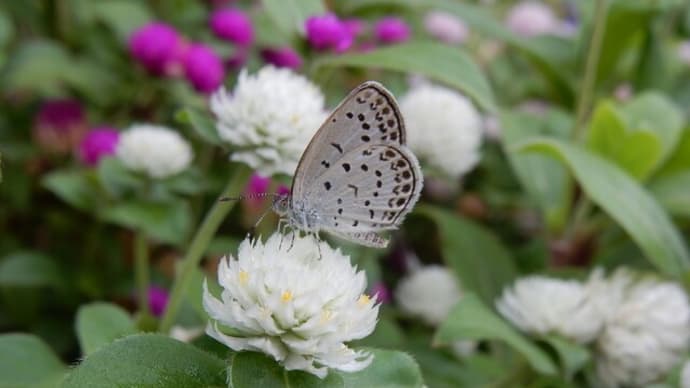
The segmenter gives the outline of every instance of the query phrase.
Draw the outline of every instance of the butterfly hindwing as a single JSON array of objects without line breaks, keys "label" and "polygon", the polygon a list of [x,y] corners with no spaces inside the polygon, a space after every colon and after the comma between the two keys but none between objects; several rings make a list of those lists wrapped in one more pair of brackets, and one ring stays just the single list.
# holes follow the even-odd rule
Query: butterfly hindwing
[{"label": "butterfly hindwing", "polygon": [[340,158],[329,172],[322,174],[305,193],[305,200],[318,206],[323,230],[329,231],[350,232],[352,233],[391,229],[395,229],[417,201],[422,187],[422,177],[420,168],[415,157],[405,146],[383,145],[362,145]]},{"label": "butterfly hindwing", "polygon": [[361,146],[372,144],[382,144],[401,145],[405,143],[405,130],[401,114],[393,97],[383,86],[376,82],[370,81],[362,84],[350,93],[321,126],[305,150],[299,163],[293,179],[292,194],[294,198],[302,198],[304,194],[320,176],[324,174],[350,151]]}]

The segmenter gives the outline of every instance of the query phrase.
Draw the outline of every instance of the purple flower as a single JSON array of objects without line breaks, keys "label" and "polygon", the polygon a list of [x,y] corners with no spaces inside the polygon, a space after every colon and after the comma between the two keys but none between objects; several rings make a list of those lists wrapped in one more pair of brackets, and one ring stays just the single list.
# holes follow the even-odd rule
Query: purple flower
[{"label": "purple flower", "polygon": [[440,41],[451,44],[463,43],[467,38],[468,34],[468,29],[464,22],[454,15],[441,11],[432,11],[425,16],[424,23],[425,28],[428,33]]},{"label": "purple flower", "polygon": [[87,129],[86,116],[79,102],[72,100],[54,100],[43,103],[35,117],[34,122],[33,134],[36,142],[44,149],[50,152],[59,153],[67,153],[78,145]]},{"label": "purple flower", "polygon": [[364,32],[365,27],[365,23],[361,20],[357,19],[347,19],[342,21],[345,28],[354,39]]},{"label": "purple flower", "polygon": [[151,73],[155,75],[163,75],[167,69],[176,59],[178,55],[178,47],[181,41],[180,37],[176,30],[170,25],[160,22],[152,22],[141,27],[132,34],[129,40],[129,50],[132,56],[146,68]]},{"label": "purple flower", "polygon": [[238,9],[225,9],[215,11],[211,16],[209,24],[215,35],[220,38],[234,43],[240,46],[247,47],[253,42],[254,36],[253,26],[249,17],[242,11]]},{"label": "purple flower", "polygon": [[259,173],[254,173],[250,178],[246,188],[245,192],[247,196],[252,196],[261,195],[266,193],[269,187],[271,181],[270,177],[264,177],[258,174]]},{"label": "purple flower", "polygon": [[382,282],[378,282],[371,286],[370,294],[376,297],[379,303],[390,303],[392,299],[391,300],[391,295],[390,291],[386,285]]},{"label": "purple flower", "polygon": [[506,19],[506,23],[509,29],[519,36],[530,37],[547,34],[554,34],[558,32],[559,26],[559,21],[553,11],[546,5],[540,2],[534,1],[522,1],[511,8]]},{"label": "purple flower", "polygon": [[301,57],[296,51],[289,47],[283,47],[279,48],[266,48],[261,51],[261,55],[265,62],[275,65],[277,67],[284,67],[296,70],[302,66],[303,62]]},{"label": "purple flower", "polygon": [[287,195],[291,194],[291,189],[287,186],[283,184],[280,184],[277,189],[277,194],[282,196],[283,195]]},{"label": "purple flower", "polygon": [[313,47],[318,50],[332,49],[337,52],[343,52],[350,48],[354,41],[354,37],[346,25],[334,13],[329,13],[319,16],[312,16],[307,19],[305,23],[305,27],[308,40]]},{"label": "purple flower", "polygon": [[162,288],[155,286],[151,286],[148,291],[149,307],[154,316],[159,317],[163,314],[167,305],[169,297],[168,291]]},{"label": "purple flower", "polygon": [[383,43],[398,43],[403,42],[409,39],[411,34],[409,26],[401,19],[394,17],[386,17],[377,22],[374,28],[377,39]]},{"label": "purple flower", "polygon": [[228,58],[227,58],[225,63],[227,68],[233,70],[238,70],[244,67],[248,59],[249,55],[249,51],[247,48],[238,46],[236,51]]},{"label": "purple flower", "polygon": [[187,79],[194,87],[198,91],[204,93],[210,93],[216,90],[222,84],[225,74],[222,60],[211,48],[202,44],[197,43],[191,45],[187,51],[184,60],[184,65],[185,75]]},{"label": "purple flower", "polygon": [[92,167],[97,166],[100,160],[104,157],[114,154],[119,138],[119,132],[113,128],[104,126],[95,128],[88,132],[81,142],[78,151],[80,159],[87,165]]}]

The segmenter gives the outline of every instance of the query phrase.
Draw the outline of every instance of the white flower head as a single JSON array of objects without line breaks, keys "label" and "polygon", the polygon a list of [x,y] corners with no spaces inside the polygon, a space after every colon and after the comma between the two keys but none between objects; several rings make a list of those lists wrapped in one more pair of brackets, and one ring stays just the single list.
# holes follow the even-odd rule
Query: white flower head
[{"label": "white flower head", "polygon": [[690,360],[686,361],[685,362],[681,370],[680,377],[680,387],[683,388],[690,388]]},{"label": "white flower head", "polygon": [[144,173],[153,178],[164,178],[181,172],[188,168],[191,163],[193,156],[192,148],[189,144],[179,133],[166,127],[147,124],[139,124],[131,127],[122,133],[116,149],[116,156],[128,169]]},{"label": "white flower head", "polygon": [[231,156],[232,160],[243,162],[258,171],[261,175],[270,176],[279,173],[292,175],[301,156],[308,143],[326,117],[324,109],[324,98],[319,88],[304,77],[286,68],[277,68],[266,65],[254,75],[249,75],[245,69],[241,71],[235,89],[230,93],[222,88],[211,96],[210,106],[217,118],[216,126],[220,137],[235,148]]},{"label": "white flower head", "polygon": [[644,386],[663,378],[673,367],[679,363],[687,352],[690,338],[690,307],[687,295],[679,285],[650,276],[644,277],[622,268],[612,275],[605,290],[610,313],[607,317],[603,332],[598,339],[596,361],[598,375],[602,382],[610,387],[629,386]]},{"label": "white flower head", "polygon": [[479,150],[482,140],[482,120],[479,113],[468,99],[461,94],[453,90],[439,86],[425,84],[413,88],[401,99],[400,106],[407,127],[408,143],[417,156],[431,168],[451,177],[457,177],[469,171],[477,164],[480,155]]},{"label": "white flower head", "polygon": [[686,64],[690,64],[690,40],[687,40],[680,43],[677,48],[677,54],[680,61]]},{"label": "white flower head", "polygon": [[455,276],[448,268],[437,265],[430,265],[415,270],[400,281],[394,293],[396,302],[400,305],[401,309],[409,315],[419,317],[426,323],[433,326],[441,324],[461,297],[461,293],[458,282]]},{"label": "white flower head", "polygon": [[[311,236],[299,237],[275,233],[265,242],[246,239],[239,245],[237,257],[221,259],[218,271],[218,280],[223,289],[220,299],[212,295],[205,285],[203,303],[211,319],[207,327],[207,334],[236,351],[248,350],[266,353],[282,364],[288,370],[303,370],[322,378],[326,376],[329,368],[350,372],[361,370],[371,363],[373,355],[346,347],[345,342],[366,337],[374,330],[380,305],[363,293],[366,287],[365,274],[351,265],[348,257],[324,242],[316,243]],[[232,328],[236,334],[230,335],[223,333],[222,326]]]},{"label": "white flower head", "polygon": [[430,35],[443,42],[451,44],[463,43],[467,38],[469,34],[469,30],[464,22],[456,16],[447,12],[441,11],[432,11],[427,13],[424,19],[424,25],[426,30]]},{"label": "white flower head", "polygon": [[516,281],[512,287],[506,289],[496,303],[498,311],[522,331],[535,336],[557,334],[581,344],[592,342],[602,330],[605,318],[605,314],[601,305],[595,301],[600,292],[602,282],[600,271],[595,271],[586,283],[575,280],[565,280],[536,275],[522,278]]},{"label": "white flower head", "polygon": [[561,24],[559,20],[548,6],[538,1],[522,1],[511,8],[506,19],[506,23],[509,29],[520,36],[529,37],[546,34],[558,34],[561,29]]}]

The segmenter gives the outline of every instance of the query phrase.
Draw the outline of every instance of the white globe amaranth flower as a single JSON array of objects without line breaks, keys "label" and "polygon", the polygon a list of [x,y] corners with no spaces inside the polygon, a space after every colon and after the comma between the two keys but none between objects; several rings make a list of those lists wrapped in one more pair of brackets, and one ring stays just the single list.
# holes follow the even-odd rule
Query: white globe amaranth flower
[{"label": "white globe amaranth flower", "polygon": [[665,378],[672,368],[680,363],[687,353],[690,336],[690,307],[686,293],[678,284],[650,276],[643,276],[621,268],[611,276],[603,297],[609,307],[609,311],[604,328],[596,343],[596,363],[598,376],[605,385],[611,387],[634,386],[645,386]]},{"label": "white globe amaranth flower", "polygon": [[187,169],[191,163],[193,156],[192,148],[189,144],[179,133],[166,127],[147,124],[138,124],[121,133],[116,150],[116,156],[126,167],[134,171],[141,172],[153,178],[164,178],[181,172]]},{"label": "white globe amaranth flower", "polygon": [[406,95],[401,98],[400,107],[406,124],[409,146],[426,166],[447,176],[457,177],[471,170],[479,161],[483,130],[481,116],[469,100],[461,94],[453,90],[439,86],[426,84],[412,88]]},{"label": "white globe amaranth flower", "polygon": [[546,34],[558,34],[561,29],[561,23],[550,7],[538,1],[524,1],[517,4],[510,9],[506,19],[507,27],[516,34],[525,37],[529,37]]},{"label": "white globe amaranth flower", "polygon": [[415,270],[399,281],[394,293],[395,299],[405,313],[420,318],[429,325],[436,326],[442,323],[462,296],[458,282],[455,276],[448,268],[438,265],[429,265]]},{"label": "white globe amaranth flower", "polygon": [[677,54],[680,61],[686,64],[690,64],[690,40],[687,40],[680,43],[679,44],[677,48]]},{"label": "white globe amaranth flower", "polygon": [[[351,265],[348,257],[324,242],[316,242],[311,236],[301,237],[276,233],[265,242],[246,239],[239,245],[237,257],[221,259],[218,271],[218,282],[223,289],[220,299],[210,293],[205,284],[203,304],[211,319],[207,327],[207,334],[236,351],[248,350],[266,353],[280,363],[288,370],[302,370],[322,378],[326,376],[329,368],[350,372],[361,370],[371,363],[373,355],[349,348],[345,342],[366,337],[374,330],[377,320],[379,305],[364,293],[366,286],[365,274]],[[228,335],[223,332],[223,327],[231,328],[234,334]]]},{"label": "white globe amaranth flower", "polygon": [[496,306],[499,312],[522,331],[537,336],[556,334],[581,344],[592,342],[602,330],[605,318],[603,306],[596,301],[602,287],[601,272],[596,270],[587,282],[582,282],[575,280],[565,280],[536,275],[525,277],[517,280],[512,287],[505,289],[501,296],[496,302]]},{"label": "white globe amaranth flower", "polygon": [[245,69],[241,71],[235,89],[230,93],[223,88],[211,95],[210,106],[217,119],[216,125],[220,137],[235,148],[230,159],[245,163],[265,176],[271,176],[277,173],[292,175],[299,160],[308,143],[326,117],[324,106],[324,98],[319,88],[304,77],[286,68],[277,68],[266,65],[254,75],[249,75]]}]

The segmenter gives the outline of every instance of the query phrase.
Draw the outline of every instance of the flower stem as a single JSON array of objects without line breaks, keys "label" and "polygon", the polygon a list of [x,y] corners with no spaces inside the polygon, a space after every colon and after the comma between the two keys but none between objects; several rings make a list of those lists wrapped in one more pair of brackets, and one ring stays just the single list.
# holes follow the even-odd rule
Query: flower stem
[{"label": "flower stem", "polygon": [[135,274],[138,296],[138,305],[139,311],[142,316],[150,316],[149,302],[148,298],[149,282],[149,259],[147,242],[145,233],[142,231],[137,231],[135,235],[134,244]]},{"label": "flower stem", "polygon": [[[192,240],[185,256],[177,272],[177,277],[173,286],[168,304],[159,327],[160,332],[167,333],[173,325],[181,304],[193,278],[194,271],[197,267],[210,241],[215,234],[222,221],[233,207],[236,201],[222,202],[217,199],[207,214]],[[219,198],[236,195],[242,191],[247,183],[252,170],[244,164],[238,164],[234,174],[224,189]]]},{"label": "flower stem", "polygon": [[576,140],[582,137],[588,112],[591,106],[594,95],[594,90],[597,79],[597,72],[601,51],[604,34],[606,27],[606,22],[608,11],[608,4],[607,0],[596,0],[594,22],[593,30],[586,61],[585,70],[583,79],[581,92],[578,100],[576,114],[575,127],[573,132],[573,136]]}]

